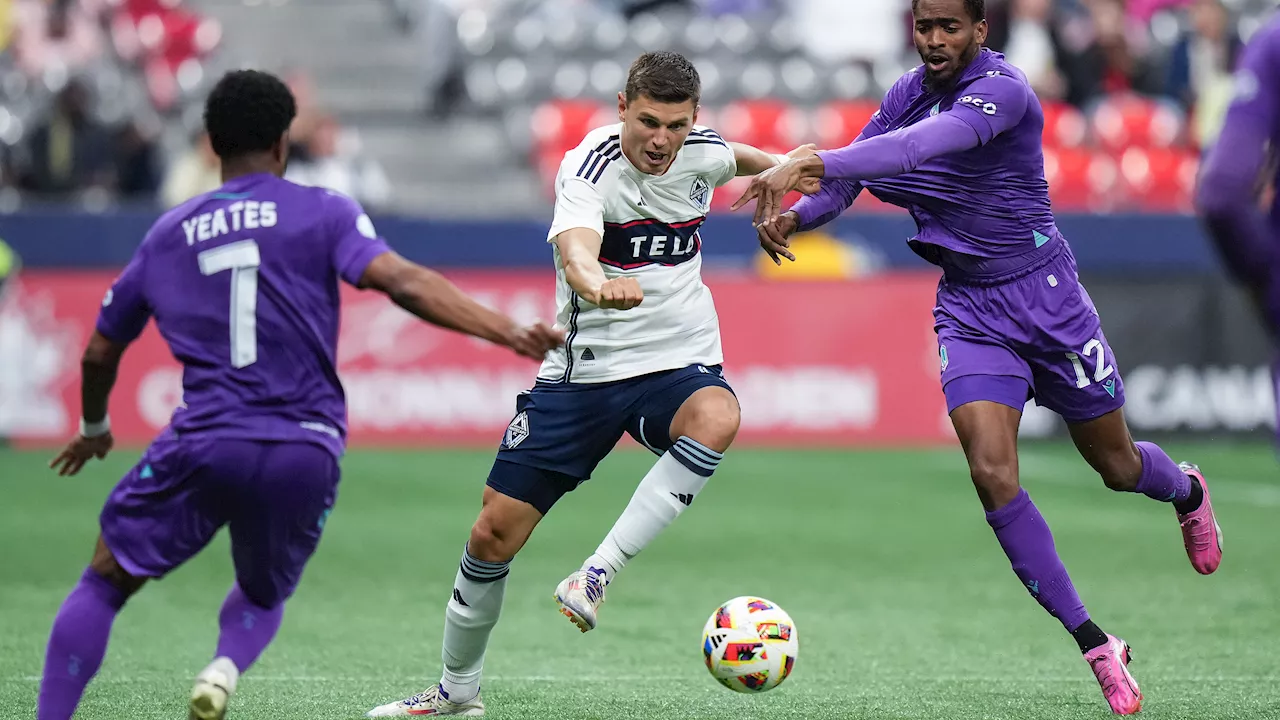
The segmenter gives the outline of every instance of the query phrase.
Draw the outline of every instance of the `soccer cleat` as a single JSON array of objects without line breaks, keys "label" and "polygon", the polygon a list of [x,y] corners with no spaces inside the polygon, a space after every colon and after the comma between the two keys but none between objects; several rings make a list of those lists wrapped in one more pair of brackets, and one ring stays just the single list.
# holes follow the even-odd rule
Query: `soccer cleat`
[{"label": "soccer cleat", "polygon": [[193,687],[189,703],[189,720],[223,720],[226,714],[229,700],[234,693],[238,679],[238,670],[228,658],[217,658],[198,676]]},{"label": "soccer cleat", "polygon": [[1143,697],[1141,691],[1126,667],[1131,660],[1131,648],[1121,639],[1108,635],[1108,642],[1084,654],[1084,658],[1089,664],[1113,713],[1119,715],[1128,715],[1138,713],[1141,709]]},{"label": "soccer cleat", "polygon": [[571,621],[584,633],[596,627],[599,606],[604,602],[606,582],[603,578],[604,572],[594,567],[587,570],[580,570],[572,574],[558,585],[554,598],[560,608],[561,613]]},{"label": "soccer cleat", "polygon": [[473,717],[484,717],[484,706],[478,694],[473,698],[465,702],[452,702],[448,695],[440,685],[436,685],[418,694],[400,701],[378,707],[365,714],[368,718],[385,717],[450,716]]},{"label": "soccer cleat", "polygon": [[1210,494],[1204,475],[1197,466],[1185,462],[1179,464],[1179,469],[1199,482],[1203,491],[1203,499],[1199,508],[1185,515],[1176,515],[1180,523],[1187,555],[1195,570],[1202,575],[1209,575],[1216,571],[1221,562],[1223,540],[1222,531],[1217,522],[1210,498]]}]

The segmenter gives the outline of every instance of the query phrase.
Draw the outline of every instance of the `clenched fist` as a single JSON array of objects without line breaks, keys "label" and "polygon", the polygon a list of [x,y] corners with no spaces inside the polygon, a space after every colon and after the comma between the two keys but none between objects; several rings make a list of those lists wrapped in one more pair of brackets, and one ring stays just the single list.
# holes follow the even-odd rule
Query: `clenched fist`
[{"label": "clenched fist", "polygon": [[644,296],[638,281],[631,277],[619,277],[605,281],[601,286],[595,303],[598,307],[606,309],[629,310],[641,304]]}]

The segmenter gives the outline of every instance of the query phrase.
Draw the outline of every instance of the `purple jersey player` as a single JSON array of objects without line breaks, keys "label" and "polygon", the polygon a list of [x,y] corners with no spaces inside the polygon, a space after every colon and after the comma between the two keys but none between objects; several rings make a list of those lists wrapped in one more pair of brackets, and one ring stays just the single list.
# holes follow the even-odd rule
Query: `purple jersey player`
[{"label": "purple jersey player", "polygon": [[[1094,673],[1113,712],[1126,715],[1140,710],[1142,696],[1128,671],[1129,647],[1091,621],[1056,551],[1049,528],[1018,480],[1017,438],[1022,409],[1030,398],[1062,415],[1081,454],[1114,491],[1137,492],[1174,505],[1191,563],[1203,575],[1215,571],[1221,560],[1221,540],[1202,473],[1190,464],[1177,465],[1155,444],[1132,441],[1122,412],[1124,388],[1092,302],[1079,281],[1070,247],[1055,225],[1043,169],[1043,112],[1024,75],[999,54],[981,47],[987,35],[984,0],[917,0],[913,3],[915,43],[924,64],[903,76],[888,93],[877,113],[851,146],[790,162],[761,174],[734,207],[757,198],[756,221],[763,247],[774,257],[790,256],[787,239],[794,231],[814,228],[841,214],[864,187],[883,200],[909,209],[919,228],[909,246],[943,270],[934,312],[945,398],[987,518],[1018,577],[1037,601],[1073,635]],[[778,203],[783,194],[807,177],[822,177],[822,190],[779,217]]]},{"label": "purple jersey player", "polygon": [[106,404],[122,354],[151,318],[183,367],[183,402],[166,428],[111,493],[100,516],[101,533],[90,565],[62,606],[52,627],[38,702],[37,720],[70,719],[104,656],[111,625],[128,598],[150,578],[160,578],[200,552],[224,524],[229,527],[236,578],[222,608],[216,658],[198,677],[190,701],[191,719],[221,719],[239,677],[265,649],[281,623],[283,608],[315,549],[335,499],[346,432],[346,405],[335,362],[339,317],[339,280],[385,293],[405,309],[430,322],[502,344],[536,360],[561,343],[561,334],[539,324],[525,330],[468,298],[445,279],[392,253],[357,203],[341,195],[282,181],[295,102],[288,88],[271,74],[240,70],[224,76],[208,97],[204,121],[222,165],[223,187],[174,208],[157,222],[107,294],[83,359],[83,413],[79,436],[50,464],[63,475],[75,475],[91,457],[103,458],[113,447]]},{"label": "purple jersey player", "polygon": [[[1235,93],[1218,140],[1208,154],[1199,182],[1196,205],[1230,272],[1249,290],[1273,339],[1280,336],[1280,220],[1280,194],[1272,203],[1269,219],[1260,208],[1259,191],[1269,181],[1280,185],[1275,153],[1280,146],[1280,16],[1275,17],[1251,39],[1244,52],[1236,76]],[[1280,389],[1280,355],[1272,367],[1276,387]]]}]

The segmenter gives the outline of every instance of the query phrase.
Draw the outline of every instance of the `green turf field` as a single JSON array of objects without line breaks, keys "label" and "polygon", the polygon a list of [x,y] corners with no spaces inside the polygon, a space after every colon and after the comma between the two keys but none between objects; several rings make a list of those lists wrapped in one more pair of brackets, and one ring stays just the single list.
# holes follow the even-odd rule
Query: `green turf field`
[{"label": "green turf field", "polygon": [[[969,485],[958,451],[847,453],[732,451],[700,500],[612,585],[599,629],[584,636],[556,612],[551,596],[557,582],[595,548],[653,458],[625,451],[606,461],[592,481],[561,502],[513,566],[505,612],[489,652],[484,698],[492,718],[806,718],[1037,719],[1110,717],[1096,684],[1069,637],[1034,603],[1008,568]],[[1280,718],[1280,469],[1268,445],[1170,446],[1174,458],[1196,459],[1206,469],[1226,536],[1224,565],[1213,578],[1198,577],[1186,561],[1172,510],[1141,497],[1113,495],[1065,446],[1026,447],[1023,474],[1096,621],[1132,642],[1148,718]],[[373,706],[419,691],[438,678],[443,610],[491,454],[357,452],[345,459],[342,497],[275,644],[243,681],[230,716],[238,720],[356,718]],[[60,479],[44,470],[45,455],[0,451],[0,718],[33,718],[43,651],[52,616],[89,558],[99,503],[136,454],[120,453],[75,479]],[[78,718],[182,718],[191,678],[208,660],[216,639],[216,614],[232,575],[224,536],[193,563],[135,597],[117,621],[107,658]],[[716,685],[701,663],[701,628],[718,603],[740,594],[759,594],[780,603],[796,620],[801,648],[795,672],[781,688],[763,696],[739,696]]]}]

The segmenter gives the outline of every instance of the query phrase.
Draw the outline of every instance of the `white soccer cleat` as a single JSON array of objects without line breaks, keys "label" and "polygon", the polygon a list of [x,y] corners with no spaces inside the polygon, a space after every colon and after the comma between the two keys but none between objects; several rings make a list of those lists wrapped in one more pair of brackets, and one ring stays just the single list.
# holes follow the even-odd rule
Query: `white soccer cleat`
[{"label": "white soccer cleat", "polygon": [[560,608],[561,613],[567,617],[584,633],[596,627],[599,607],[604,601],[607,582],[603,579],[604,572],[591,567],[589,570],[580,570],[570,575],[558,585],[554,598]]},{"label": "white soccer cleat", "polygon": [[234,694],[238,680],[239,671],[229,658],[221,657],[216,659],[198,675],[192,691],[189,703],[189,720],[221,720],[225,717],[230,697]]},{"label": "white soccer cleat", "polygon": [[368,718],[385,717],[448,716],[477,717],[484,717],[484,707],[479,695],[465,702],[453,702],[439,684],[418,694],[400,701],[377,707],[365,714]]}]

